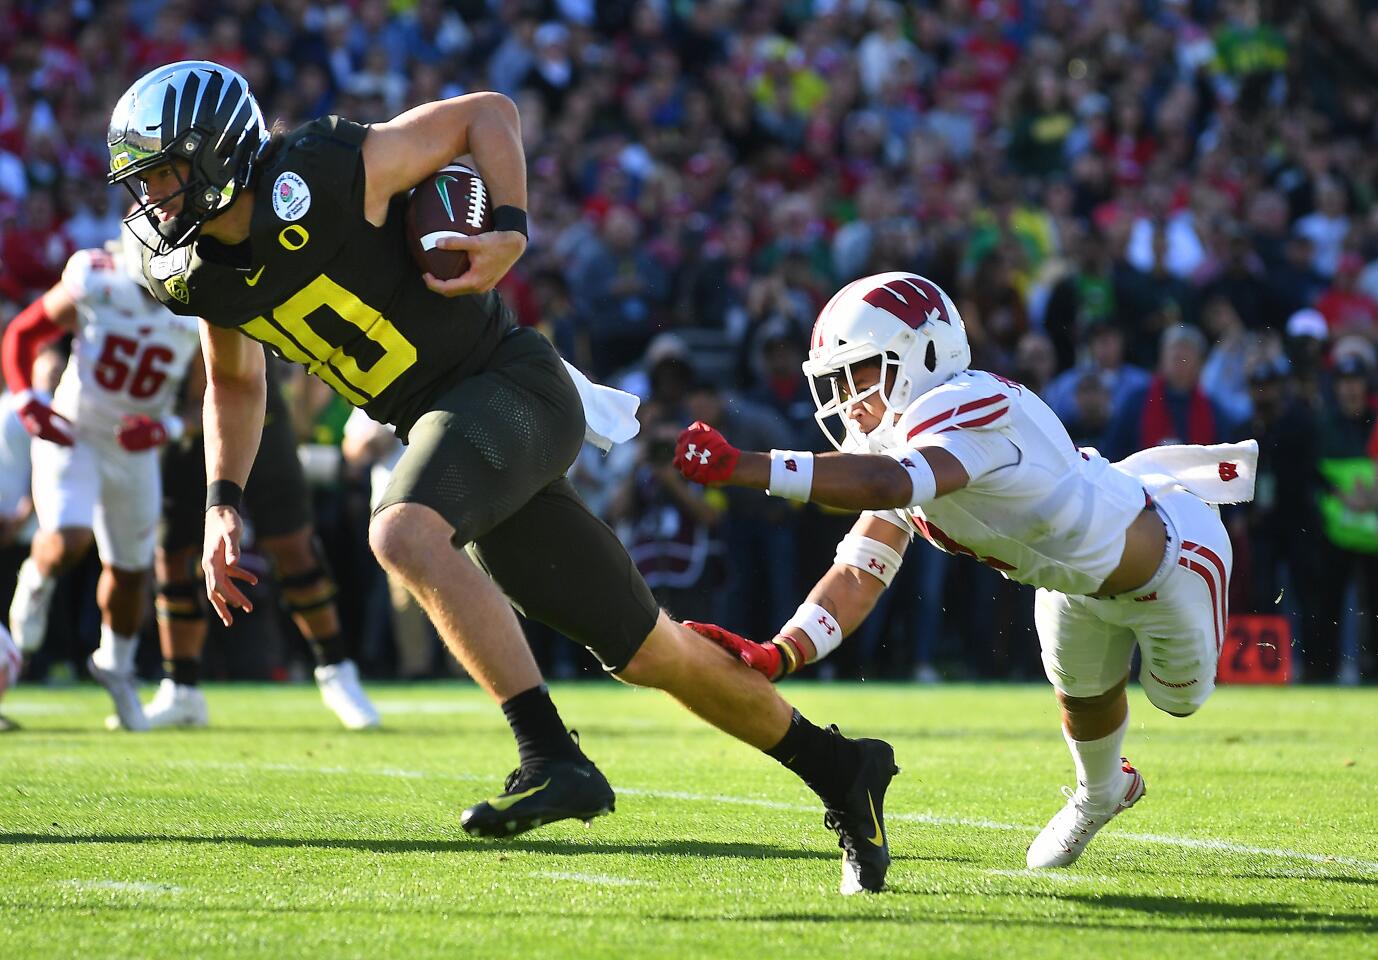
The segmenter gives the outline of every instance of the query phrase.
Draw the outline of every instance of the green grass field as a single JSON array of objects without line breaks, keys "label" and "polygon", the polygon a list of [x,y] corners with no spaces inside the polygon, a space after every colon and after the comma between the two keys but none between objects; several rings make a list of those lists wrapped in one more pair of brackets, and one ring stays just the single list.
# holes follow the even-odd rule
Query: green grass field
[{"label": "green grass field", "polygon": [[211,687],[212,729],[130,736],[100,729],[108,702],[98,688],[14,690],[5,709],[27,729],[0,738],[0,956],[6,957],[608,957],[1010,957],[1124,956],[1378,957],[1378,690],[1223,689],[1197,718],[1181,721],[1156,713],[1135,690],[1128,753],[1147,777],[1148,798],[1109,827],[1074,868],[1034,875],[1023,870],[1025,844],[1058,807],[1071,770],[1046,687],[922,687],[797,684],[787,691],[810,717],[894,741],[902,770],[886,802],[894,861],[885,895],[841,898],[836,843],[807,791],[773,762],[701,725],[660,695],[602,684],[556,687],[562,710],[619,791],[617,813],[586,826],[560,823],[504,845],[470,841],[457,826],[460,808],[495,791],[515,759],[501,716],[469,685],[375,686],[387,730],[369,734],[344,734],[308,687]]}]

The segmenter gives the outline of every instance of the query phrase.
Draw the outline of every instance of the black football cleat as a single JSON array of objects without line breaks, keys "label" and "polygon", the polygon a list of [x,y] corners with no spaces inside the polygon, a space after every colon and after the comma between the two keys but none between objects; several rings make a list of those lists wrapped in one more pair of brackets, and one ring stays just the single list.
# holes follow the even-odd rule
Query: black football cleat
[{"label": "black football cleat", "polygon": [[567,819],[590,821],[595,817],[613,812],[616,794],[592,761],[582,758],[578,760],[549,761],[517,768],[506,778],[503,794],[466,809],[461,816],[461,827],[472,836],[497,839],[511,837],[552,822]]},{"label": "black football cleat", "polygon": [[825,826],[837,833],[843,854],[843,867],[840,891],[843,895],[881,891],[890,862],[883,810],[884,795],[893,777],[899,773],[892,746],[885,741],[873,739],[859,739],[853,742],[860,748],[861,761],[857,776],[839,806],[828,805],[824,820]]}]

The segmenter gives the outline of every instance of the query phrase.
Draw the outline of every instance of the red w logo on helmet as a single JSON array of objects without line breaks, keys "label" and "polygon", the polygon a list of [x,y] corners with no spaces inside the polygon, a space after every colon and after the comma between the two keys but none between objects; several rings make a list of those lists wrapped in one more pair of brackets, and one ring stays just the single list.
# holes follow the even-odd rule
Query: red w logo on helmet
[{"label": "red w logo on helmet", "polygon": [[867,303],[888,312],[912,328],[917,329],[927,322],[938,320],[950,324],[950,319],[940,290],[930,282],[920,277],[893,280],[867,293],[862,299]]}]

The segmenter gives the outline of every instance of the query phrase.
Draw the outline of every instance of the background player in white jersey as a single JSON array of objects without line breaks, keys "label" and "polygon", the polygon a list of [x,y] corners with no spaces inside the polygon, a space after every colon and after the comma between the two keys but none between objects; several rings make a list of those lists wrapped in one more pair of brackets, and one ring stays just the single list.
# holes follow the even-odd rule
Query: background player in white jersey
[{"label": "background player in white jersey", "polygon": [[861,623],[893,577],[915,532],[948,553],[965,554],[1015,580],[1038,586],[1035,615],[1047,676],[1055,686],[1079,785],[1028,849],[1029,867],[1067,866],[1077,858],[1096,831],[1144,795],[1144,779],[1120,754],[1129,716],[1125,687],[1134,646],[1142,652],[1141,682],[1151,703],[1176,717],[1194,713],[1213,690],[1233,554],[1214,503],[1251,500],[1256,444],[1155,448],[1116,464],[1074,446],[1059,420],[1031,390],[989,373],[969,369],[970,351],[959,312],[942,289],[918,275],[891,273],[860,279],[838,292],[820,314],[804,369],[814,386],[819,422],[842,453],[818,455],[797,451],[741,452],[709,425],[697,422],[681,434],[675,463],[689,480],[754,487],[774,495],[865,512],[839,545],[834,564],[774,640],[764,645],[721,631],[714,638],[773,679],[824,656]]},{"label": "background player in white jersey", "polygon": [[[112,694],[119,724],[130,731],[148,727],[138,700],[133,659],[144,614],[161,500],[157,448],[183,431],[180,420],[168,412],[188,366],[200,347],[195,321],[168,313],[146,292],[138,275],[139,257],[117,247],[80,251],[71,257],[59,282],[16,318],[4,337],[4,372],[9,388],[18,395],[20,418],[35,439],[32,449],[34,503],[39,528],[20,572],[9,620],[21,648],[29,651],[42,643],[55,577],[82,558],[94,540],[103,563],[97,598],[102,617],[100,646],[88,662],[92,675]],[[72,356],[51,400],[32,389],[32,365],[38,349],[67,331],[73,334]]]}]

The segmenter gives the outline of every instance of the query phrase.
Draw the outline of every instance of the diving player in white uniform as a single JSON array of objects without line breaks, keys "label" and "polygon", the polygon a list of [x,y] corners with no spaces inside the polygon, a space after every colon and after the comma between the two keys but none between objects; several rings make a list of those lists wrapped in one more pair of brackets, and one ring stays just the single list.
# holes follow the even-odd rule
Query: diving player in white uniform
[{"label": "diving player in white uniform", "polygon": [[[197,322],[168,313],[143,287],[137,242],[126,235],[126,245],[76,252],[66,264],[61,281],[17,317],[4,337],[4,372],[9,388],[18,395],[19,415],[32,436],[33,498],[39,527],[20,573],[10,612],[10,625],[21,648],[31,650],[42,644],[55,577],[81,559],[94,540],[104,565],[96,597],[102,616],[100,645],[89,661],[90,672],[113,696],[119,725],[132,731],[148,728],[137,693],[133,659],[144,615],[161,501],[158,447],[181,434],[183,425],[170,411],[190,361],[199,353]],[[71,359],[51,400],[32,389],[32,364],[38,350],[67,331],[73,334]]]},{"label": "diving player in white uniform", "polygon": [[1029,868],[1064,866],[1074,862],[1098,830],[1144,795],[1144,779],[1120,752],[1128,725],[1126,684],[1134,646],[1142,651],[1141,683],[1151,703],[1176,717],[1194,713],[1212,692],[1225,621],[1232,552],[1215,504],[1252,499],[1257,444],[1153,448],[1117,464],[1075,447],[1059,420],[1031,390],[992,374],[969,369],[970,351],[960,314],[944,291],[923,277],[889,272],[855,281],[837,293],[818,316],[804,370],[812,382],[820,425],[841,452],[818,455],[797,451],[741,452],[708,424],[696,423],[681,434],[675,464],[689,480],[762,488],[772,495],[865,512],[839,545],[834,564],[774,640],[763,645],[722,631],[703,631],[773,679],[827,655],[862,622],[891,580],[914,533],[947,552],[969,556],[1016,581],[1036,586],[1035,616],[1046,673],[1056,691],[1079,785],[1026,852]]}]

